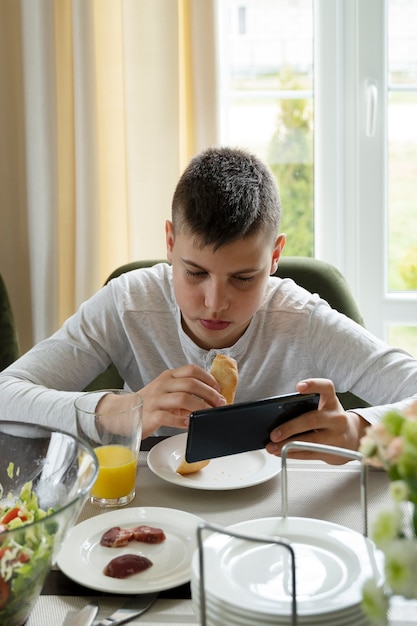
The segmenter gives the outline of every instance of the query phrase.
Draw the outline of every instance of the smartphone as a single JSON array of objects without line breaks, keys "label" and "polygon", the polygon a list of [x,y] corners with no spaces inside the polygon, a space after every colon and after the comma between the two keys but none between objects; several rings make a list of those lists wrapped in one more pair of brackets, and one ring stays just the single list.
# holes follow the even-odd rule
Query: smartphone
[{"label": "smartphone", "polygon": [[319,394],[305,394],[294,393],[285,395],[266,398],[251,402],[237,403],[217,408],[196,411],[190,414],[190,418],[185,455],[187,462],[192,462],[240,453],[263,448],[270,440],[270,432],[281,424],[300,415],[318,409]]}]

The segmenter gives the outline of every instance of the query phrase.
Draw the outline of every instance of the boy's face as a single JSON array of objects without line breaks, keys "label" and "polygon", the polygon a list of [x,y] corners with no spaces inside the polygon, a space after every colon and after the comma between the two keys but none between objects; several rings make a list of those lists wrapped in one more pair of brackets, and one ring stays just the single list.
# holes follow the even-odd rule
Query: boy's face
[{"label": "boy's face", "polygon": [[211,247],[198,248],[194,244],[193,236],[180,232],[174,235],[172,223],[168,221],[166,227],[167,258],[172,264],[175,296],[181,311],[184,331],[199,346],[204,349],[218,349],[231,346],[242,336],[250,322],[252,317],[262,303],[269,275],[276,270],[280,254],[285,244],[285,235],[280,235],[273,248],[263,235],[255,235],[224,246],[216,251]]}]

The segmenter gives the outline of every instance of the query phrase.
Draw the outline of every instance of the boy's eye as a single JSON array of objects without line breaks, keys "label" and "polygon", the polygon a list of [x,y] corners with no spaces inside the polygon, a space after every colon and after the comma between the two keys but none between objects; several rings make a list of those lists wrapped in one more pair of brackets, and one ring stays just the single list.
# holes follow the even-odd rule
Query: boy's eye
[{"label": "boy's eye", "polygon": [[244,282],[249,282],[253,280],[254,276],[235,276],[234,278],[239,281]]},{"label": "boy's eye", "polygon": [[193,278],[197,278],[205,275],[206,273],[202,271],[193,271],[186,269],[185,271],[186,275]]},{"label": "boy's eye", "polygon": [[[203,271],[194,271],[187,269],[185,269],[185,273],[188,277],[196,279],[197,278],[201,278],[207,275],[207,272]],[[241,283],[247,283],[251,282],[254,278],[254,276],[243,276],[238,275],[230,277],[234,280]]]}]

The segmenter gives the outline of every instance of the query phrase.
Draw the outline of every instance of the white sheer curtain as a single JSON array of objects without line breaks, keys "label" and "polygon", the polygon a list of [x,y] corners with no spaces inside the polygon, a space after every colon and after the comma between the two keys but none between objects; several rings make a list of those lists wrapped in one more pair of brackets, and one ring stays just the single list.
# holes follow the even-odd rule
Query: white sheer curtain
[{"label": "white sheer curtain", "polygon": [[22,6],[22,24],[24,99],[27,185],[27,207],[29,234],[30,277],[33,297],[32,306],[34,337],[38,339],[47,334],[47,329],[53,328],[56,323],[58,315],[58,302],[55,296],[58,285],[58,267],[57,260],[59,240],[57,235],[58,211],[58,167],[56,137],[56,121],[54,33],[53,13],[50,1],[34,2],[25,2]]},{"label": "white sheer curtain", "polygon": [[[12,17],[17,36],[5,45],[22,51],[14,56],[15,72],[21,77],[23,112],[18,124],[24,124],[22,147],[24,157],[6,182],[10,197],[17,193],[12,185],[25,181],[24,200],[19,205],[21,228],[12,233],[14,245],[1,246],[0,261],[16,314],[23,349],[49,335],[87,298],[98,289],[114,267],[130,260],[165,257],[164,220],[169,217],[172,192],[181,171],[192,154],[218,142],[217,105],[217,62],[215,50],[215,0],[5,0],[0,6],[0,21]],[[32,296],[33,336],[27,327],[30,319],[19,314],[19,308],[28,302],[28,288],[13,280],[13,268],[25,254],[29,257],[24,276],[30,281]],[[0,126],[12,108],[4,93],[0,101]],[[6,214],[11,222],[10,209],[0,198],[0,218]],[[0,178],[7,164],[0,159]],[[26,227],[29,234],[26,242],[22,232]],[[1,239],[8,236],[2,227]],[[12,79],[6,75],[4,87]]]}]

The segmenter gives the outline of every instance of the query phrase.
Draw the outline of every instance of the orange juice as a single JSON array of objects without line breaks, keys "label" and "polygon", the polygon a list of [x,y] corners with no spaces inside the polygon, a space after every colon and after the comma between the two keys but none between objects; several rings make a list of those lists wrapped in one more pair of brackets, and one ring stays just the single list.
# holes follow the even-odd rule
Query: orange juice
[{"label": "orange juice", "polygon": [[99,471],[97,479],[92,488],[91,495],[98,498],[114,499],[129,495],[133,491],[135,486],[137,459],[133,451],[126,447],[121,445],[108,445],[94,448],[99,461]]}]

